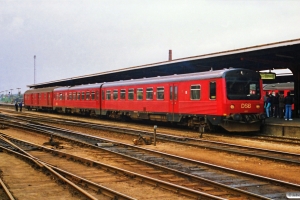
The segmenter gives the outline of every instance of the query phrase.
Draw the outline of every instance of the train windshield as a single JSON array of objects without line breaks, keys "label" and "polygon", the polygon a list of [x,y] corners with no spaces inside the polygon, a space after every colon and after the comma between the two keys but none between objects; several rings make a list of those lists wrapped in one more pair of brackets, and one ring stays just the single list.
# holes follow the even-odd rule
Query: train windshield
[{"label": "train windshield", "polygon": [[257,73],[253,71],[245,70],[237,70],[235,71],[231,71],[227,73],[226,73],[225,77],[227,93],[227,98],[230,100],[258,100],[261,98],[260,83],[260,75]]}]

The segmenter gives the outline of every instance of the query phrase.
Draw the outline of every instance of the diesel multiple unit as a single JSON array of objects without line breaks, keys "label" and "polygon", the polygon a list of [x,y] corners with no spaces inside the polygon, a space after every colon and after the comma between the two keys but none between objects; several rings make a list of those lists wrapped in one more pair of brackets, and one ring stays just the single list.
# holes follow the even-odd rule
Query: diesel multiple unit
[{"label": "diesel multiple unit", "polygon": [[166,76],[139,79],[66,87],[53,87],[37,89],[32,89],[25,92],[24,97],[24,104],[27,109],[48,110],[65,113],[78,113],[86,115],[103,116],[112,118],[161,121],[179,124],[195,128],[212,129],[219,126],[231,132],[259,131],[261,123],[265,118],[263,111],[262,82],[259,73],[245,69],[225,69],[221,70]]}]

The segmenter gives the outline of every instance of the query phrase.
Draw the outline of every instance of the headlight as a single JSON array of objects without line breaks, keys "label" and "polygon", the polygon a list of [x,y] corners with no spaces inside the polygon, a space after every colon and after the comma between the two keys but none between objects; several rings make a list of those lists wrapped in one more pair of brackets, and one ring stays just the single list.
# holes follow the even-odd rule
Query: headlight
[{"label": "headlight", "polygon": [[234,109],[236,107],[233,105],[234,104],[230,105],[230,109]]},{"label": "headlight", "polygon": [[256,105],[256,108],[259,109],[260,109],[260,105]]}]

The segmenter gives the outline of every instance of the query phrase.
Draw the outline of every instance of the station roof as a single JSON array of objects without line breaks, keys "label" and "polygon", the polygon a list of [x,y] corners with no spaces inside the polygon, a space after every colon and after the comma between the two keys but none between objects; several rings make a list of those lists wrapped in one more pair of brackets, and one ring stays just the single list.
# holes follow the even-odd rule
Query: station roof
[{"label": "station roof", "polygon": [[[297,39],[260,45],[249,47],[231,50],[201,55],[183,58],[167,61],[126,68],[93,74],[74,77],[48,82],[31,85],[27,86],[31,88],[38,88],[58,86],[70,86],[105,82],[109,82],[121,80],[138,79],[136,78],[163,76],[167,75],[191,73],[204,71],[215,70],[226,68],[244,68],[251,69],[256,71],[289,68],[294,73],[299,73],[300,57],[300,38]],[[293,76],[283,76],[281,77],[277,77],[273,82],[284,82],[293,81]]]}]

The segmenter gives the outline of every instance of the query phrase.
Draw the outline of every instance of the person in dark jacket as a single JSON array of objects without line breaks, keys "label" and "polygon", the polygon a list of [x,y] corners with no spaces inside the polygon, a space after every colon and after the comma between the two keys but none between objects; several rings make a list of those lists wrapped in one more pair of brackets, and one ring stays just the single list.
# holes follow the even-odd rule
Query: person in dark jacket
[{"label": "person in dark jacket", "polygon": [[284,106],[285,108],[284,99],[285,99],[283,94],[280,94],[279,99],[279,118],[283,118],[284,114]]},{"label": "person in dark jacket", "polygon": [[273,117],[274,115],[274,98],[275,98],[272,93],[269,95],[270,101],[270,117]]},{"label": "person in dark jacket", "polygon": [[20,102],[19,104],[20,112],[22,112],[22,104],[24,103]]},{"label": "person in dark jacket", "polygon": [[18,102],[16,100],[15,104],[15,108],[18,113]]},{"label": "person in dark jacket", "polygon": [[274,106],[274,116],[275,118],[279,117],[279,93],[276,93],[276,94],[273,100]]},{"label": "person in dark jacket", "polygon": [[285,120],[294,120],[291,118],[292,114],[292,110],[291,110],[293,102],[293,98],[290,96],[290,92],[288,92],[286,97],[285,98],[284,102],[285,104]]}]

